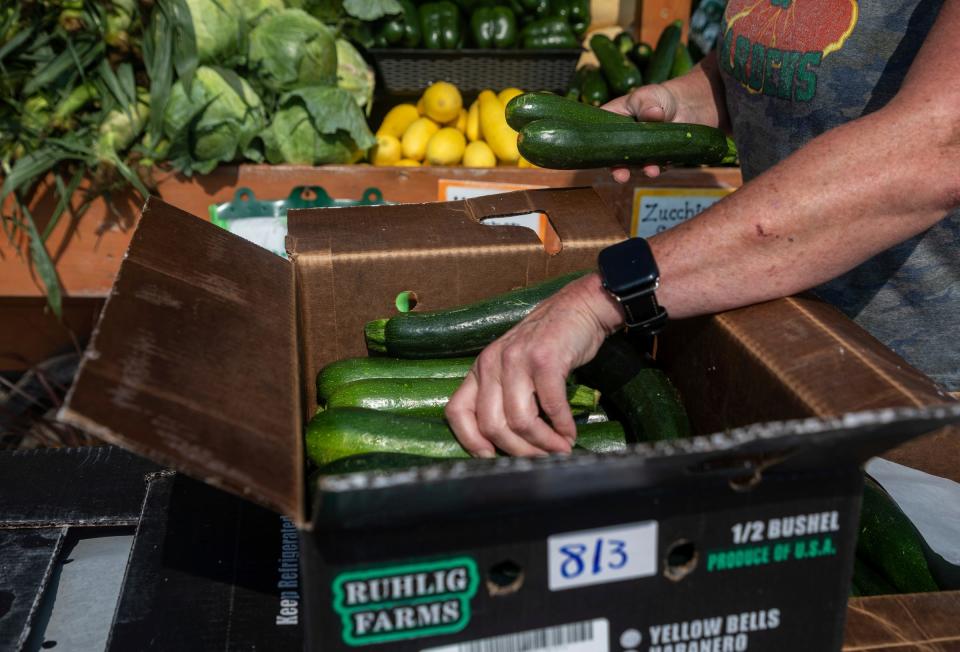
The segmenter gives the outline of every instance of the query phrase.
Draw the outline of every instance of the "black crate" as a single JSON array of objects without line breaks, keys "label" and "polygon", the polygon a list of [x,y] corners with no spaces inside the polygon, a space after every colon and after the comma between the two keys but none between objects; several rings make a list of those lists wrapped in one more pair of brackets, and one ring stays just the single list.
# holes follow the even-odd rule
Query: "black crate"
[{"label": "black crate", "polygon": [[562,92],[567,89],[581,54],[580,48],[530,50],[518,49],[501,50],[483,49],[464,49],[444,50],[373,48],[368,51],[377,76],[378,91],[386,95],[418,95],[432,83],[441,80],[454,84],[464,94],[476,93],[487,88],[497,90],[514,86],[526,90],[545,90]]}]

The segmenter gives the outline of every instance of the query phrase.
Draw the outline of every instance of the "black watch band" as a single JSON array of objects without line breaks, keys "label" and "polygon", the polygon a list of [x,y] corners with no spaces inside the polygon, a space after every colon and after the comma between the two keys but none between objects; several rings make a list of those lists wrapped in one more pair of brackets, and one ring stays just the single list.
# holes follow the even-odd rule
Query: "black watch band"
[{"label": "black watch band", "polygon": [[625,326],[630,329],[638,329],[650,334],[657,334],[665,325],[668,317],[667,312],[657,301],[655,293],[659,285],[659,271],[648,243],[642,238],[632,238],[603,249],[598,256],[598,264],[603,286],[622,306],[625,314]]}]

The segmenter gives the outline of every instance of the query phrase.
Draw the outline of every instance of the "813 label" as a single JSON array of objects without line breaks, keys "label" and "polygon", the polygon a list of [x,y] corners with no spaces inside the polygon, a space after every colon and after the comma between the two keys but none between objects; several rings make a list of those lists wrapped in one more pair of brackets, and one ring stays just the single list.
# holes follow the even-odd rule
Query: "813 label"
[{"label": "813 label", "polygon": [[604,528],[559,534],[548,537],[548,582],[551,591],[612,582],[655,575],[657,570],[657,521],[644,522]]}]

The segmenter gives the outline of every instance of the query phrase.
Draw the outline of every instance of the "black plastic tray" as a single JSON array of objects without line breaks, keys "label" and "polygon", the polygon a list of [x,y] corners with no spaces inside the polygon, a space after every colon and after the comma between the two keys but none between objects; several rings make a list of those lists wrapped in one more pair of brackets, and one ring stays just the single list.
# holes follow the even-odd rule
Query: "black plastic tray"
[{"label": "black plastic tray", "polygon": [[377,76],[379,92],[388,95],[418,95],[435,81],[446,81],[455,85],[465,94],[477,93],[484,89],[500,90],[509,87],[516,87],[525,90],[545,90],[561,92],[566,90],[573,75],[582,52],[581,48],[551,49],[463,49],[443,50],[388,48],[373,48],[367,51]]}]

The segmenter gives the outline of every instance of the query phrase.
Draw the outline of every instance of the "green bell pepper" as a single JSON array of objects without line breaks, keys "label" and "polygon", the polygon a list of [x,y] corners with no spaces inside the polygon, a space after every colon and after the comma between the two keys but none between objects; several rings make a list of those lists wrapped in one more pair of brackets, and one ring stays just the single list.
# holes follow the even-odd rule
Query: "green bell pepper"
[{"label": "green bell pepper", "polygon": [[523,29],[523,47],[530,49],[571,48],[579,47],[580,43],[572,31],[568,23],[562,18],[554,16],[535,20]]},{"label": "green bell pepper", "polygon": [[420,14],[421,36],[426,49],[455,49],[461,44],[461,34],[460,15],[457,6],[448,0],[420,5]]},{"label": "green bell pepper", "polygon": [[550,8],[549,15],[561,18],[569,22],[571,11],[571,2],[568,0],[553,0],[550,3]]},{"label": "green bell pepper", "polygon": [[549,15],[552,2],[549,0],[519,0],[519,2],[523,7],[525,15],[535,18],[541,18]]},{"label": "green bell pepper", "polygon": [[471,28],[475,45],[480,48],[508,48],[514,45],[517,37],[516,21],[514,13],[508,8],[500,6],[475,9],[471,17]]},{"label": "green bell pepper", "polygon": [[411,0],[398,0],[402,8],[401,13],[389,17],[382,25],[376,38],[382,37],[389,45],[413,48],[419,45],[421,37],[420,18],[418,10]]}]

